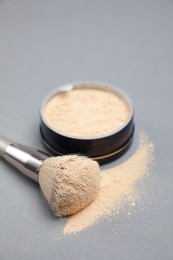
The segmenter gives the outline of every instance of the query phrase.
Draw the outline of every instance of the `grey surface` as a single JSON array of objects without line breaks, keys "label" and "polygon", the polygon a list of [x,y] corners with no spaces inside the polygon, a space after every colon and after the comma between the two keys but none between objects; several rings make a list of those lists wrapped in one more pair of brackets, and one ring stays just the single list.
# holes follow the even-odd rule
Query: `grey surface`
[{"label": "grey surface", "polygon": [[[0,6],[0,133],[22,143],[43,149],[39,133],[39,107],[43,98],[56,87],[76,80],[97,80],[111,83],[120,87],[128,93],[134,101],[136,113],[135,118],[137,132],[143,128],[155,145],[155,166],[150,173],[139,185],[144,192],[143,202],[146,206],[144,212],[137,208],[130,220],[123,212],[111,222],[105,220],[84,232],[57,239],[65,223],[64,219],[56,219],[47,210],[41,198],[37,185],[19,174],[0,159],[0,260],[39,259],[128,259],[158,259],[173,259],[173,230],[172,226],[173,216],[173,159],[172,144],[173,122],[172,118],[173,104],[173,1],[169,0],[162,1],[148,0],[97,1],[77,0],[73,1],[1,0]],[[136,132],[135,142],[127,154],[117,161],[113,165],[125,160],[134,152],[137,139]]]}]

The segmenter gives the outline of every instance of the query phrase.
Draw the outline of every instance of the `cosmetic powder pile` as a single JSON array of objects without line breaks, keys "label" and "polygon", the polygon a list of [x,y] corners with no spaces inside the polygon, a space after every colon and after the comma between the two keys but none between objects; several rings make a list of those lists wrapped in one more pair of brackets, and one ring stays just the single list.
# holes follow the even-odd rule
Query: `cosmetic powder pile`
[{"label": "cosmetic powder pile", "polygon": [[67,222],[64,228],[64,234],[76,233],[85,229],[91,226],[95,223],[102,218],[110,218],[110,216],[114,217],[115,215],[126,207],[133,208],[136,204],[140,197],[140,192],[135,186],[138,180],[148,173],[150,165],[153,159],[153,152],[154,146],[149,140],[145,133],[141,133],[139,139],[139,144],[135,152],[128,160],[117,166],[106,170],[101,171],[101,179],[100,190],[95,200],[82,210],[76,214],[68,218]]},{"label": "cosmetic powder pile", "polygon": [[94,137],[108,134],[122,127],[128,121],[130,114],[130,109],[127,103],[118,93],[106,90],[99,88],[84,88],[75,89],[68,91],[61,92],[49,100],[45,107],[44,113],[44,117],[47,123],[55,130],[70,136],[87,137]]}]

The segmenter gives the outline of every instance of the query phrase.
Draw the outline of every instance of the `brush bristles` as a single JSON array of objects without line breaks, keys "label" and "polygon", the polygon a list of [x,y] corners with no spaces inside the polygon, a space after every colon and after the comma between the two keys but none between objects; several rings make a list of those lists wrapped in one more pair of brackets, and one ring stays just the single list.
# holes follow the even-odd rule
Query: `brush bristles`
[{"label": "brush bristles", "polygon": [[60,216],[66,216],[71,215],[77,212],[86,206],[95,199],[98,193],[100,184],[100,172],[98,163],[88,158],[82,156],[72,155],[68,155],[66,156],[54,157],[46,159],[41,167],[39,171],[39,183],[42,191],[55,215]]}]

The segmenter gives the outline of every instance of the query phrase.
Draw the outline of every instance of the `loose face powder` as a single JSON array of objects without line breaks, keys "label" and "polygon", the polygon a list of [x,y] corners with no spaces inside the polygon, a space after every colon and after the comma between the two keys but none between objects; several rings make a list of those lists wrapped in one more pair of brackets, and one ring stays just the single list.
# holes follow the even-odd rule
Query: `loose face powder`
[{"label": "loose face powder", "polygon": [[130,158],[119,165],[106,170],[101,170],[101,178],[100,189],[96,199],[85,208],[69,218],[64,228],[64,234],[75,233],[83,230],[93,225],[100,220],[104,218],[110,219],[115,217],[124,209],[126,209],[129,216],[131,215],[143,191],[138,189],[136,185],[139,180],[149,173],[151,164],[154,158],[154,146],[153,144],[145,133],[146,132],[141,132],[139,138],[139,143],[137,148]]},{"label": "loose face powder", "polygon": [[52,154],[57,155],[78,154],[87,156],[103,164],[111,161],[123,154],[128,148],[132,142],[134,130],[133,109],[133,105],[130,99],[123,91],[116,87],[104,83],[88,82],[78,82],[60,87],[52,93],[43,101],[40,112],[41,119],[40,130],[43,142]]},{"label": "loose face powder", "polygon": [[108,134],[120,128],[128,121],[130,114],[130,109],[126,101],[119,95],[113,92],[109,91],[99,88],[84,88],[76,88],[70,91],[61,92],[51,98],[47,104],[44,110],[44,115],[45,119],[50,126],[54,129],[67,135],[81,137],[96,137]]}]

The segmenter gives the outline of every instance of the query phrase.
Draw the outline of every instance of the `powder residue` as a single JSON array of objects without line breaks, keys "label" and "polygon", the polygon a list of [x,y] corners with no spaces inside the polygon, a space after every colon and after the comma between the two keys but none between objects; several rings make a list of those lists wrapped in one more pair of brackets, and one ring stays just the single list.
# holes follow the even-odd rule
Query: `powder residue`
[{"label": "powder residue", "polygon": [[90,159],[83,156],[71,155],[62,156],[49,158],[44,161],[39,171],[39,183],[44,195],[55,214],[59,216],[65,216],[73,214],[77,212],[83,208],[96,198],[99,190],[100,184],[100,171],[98,163]]},{"label": "powder residue", "polygon": [[115,131],[124,125],[127,121],[130,115],[130,110],[129,106],[125,100],[117,94],[113,92],[95,88],[80,88],[69,91],[62,92],[53,97],[47,104],[44,111],[44,117],[48,124],[56,130],[64,133],[64,134],[76,136],[81,137],[87,137],[105,135],[111,132]]},{"label": "powder residue", "polygon": [[[129,205],[134,208],[136,201],[139,197],[139,193],[135,187],[136,182],[144,176],[148,172],[149,166],[153,158],[153,144],[149,142],[149,141],[144,133],[140,135],[140,140],[139,145],[136,151],[128,160],[124,162],[120,165],[106,170],[101,171],[101,185],[100,190],[97,197],[94,201],[81,211],[74,215],[69,218],[66,225],[64,229],[64,234],[73,233],[78,232],[92,225],[99,219],[102,217],[106,217],[111,216],[122,209],[125,205]],[[130,211],[128,214],[131,215]]]}]

